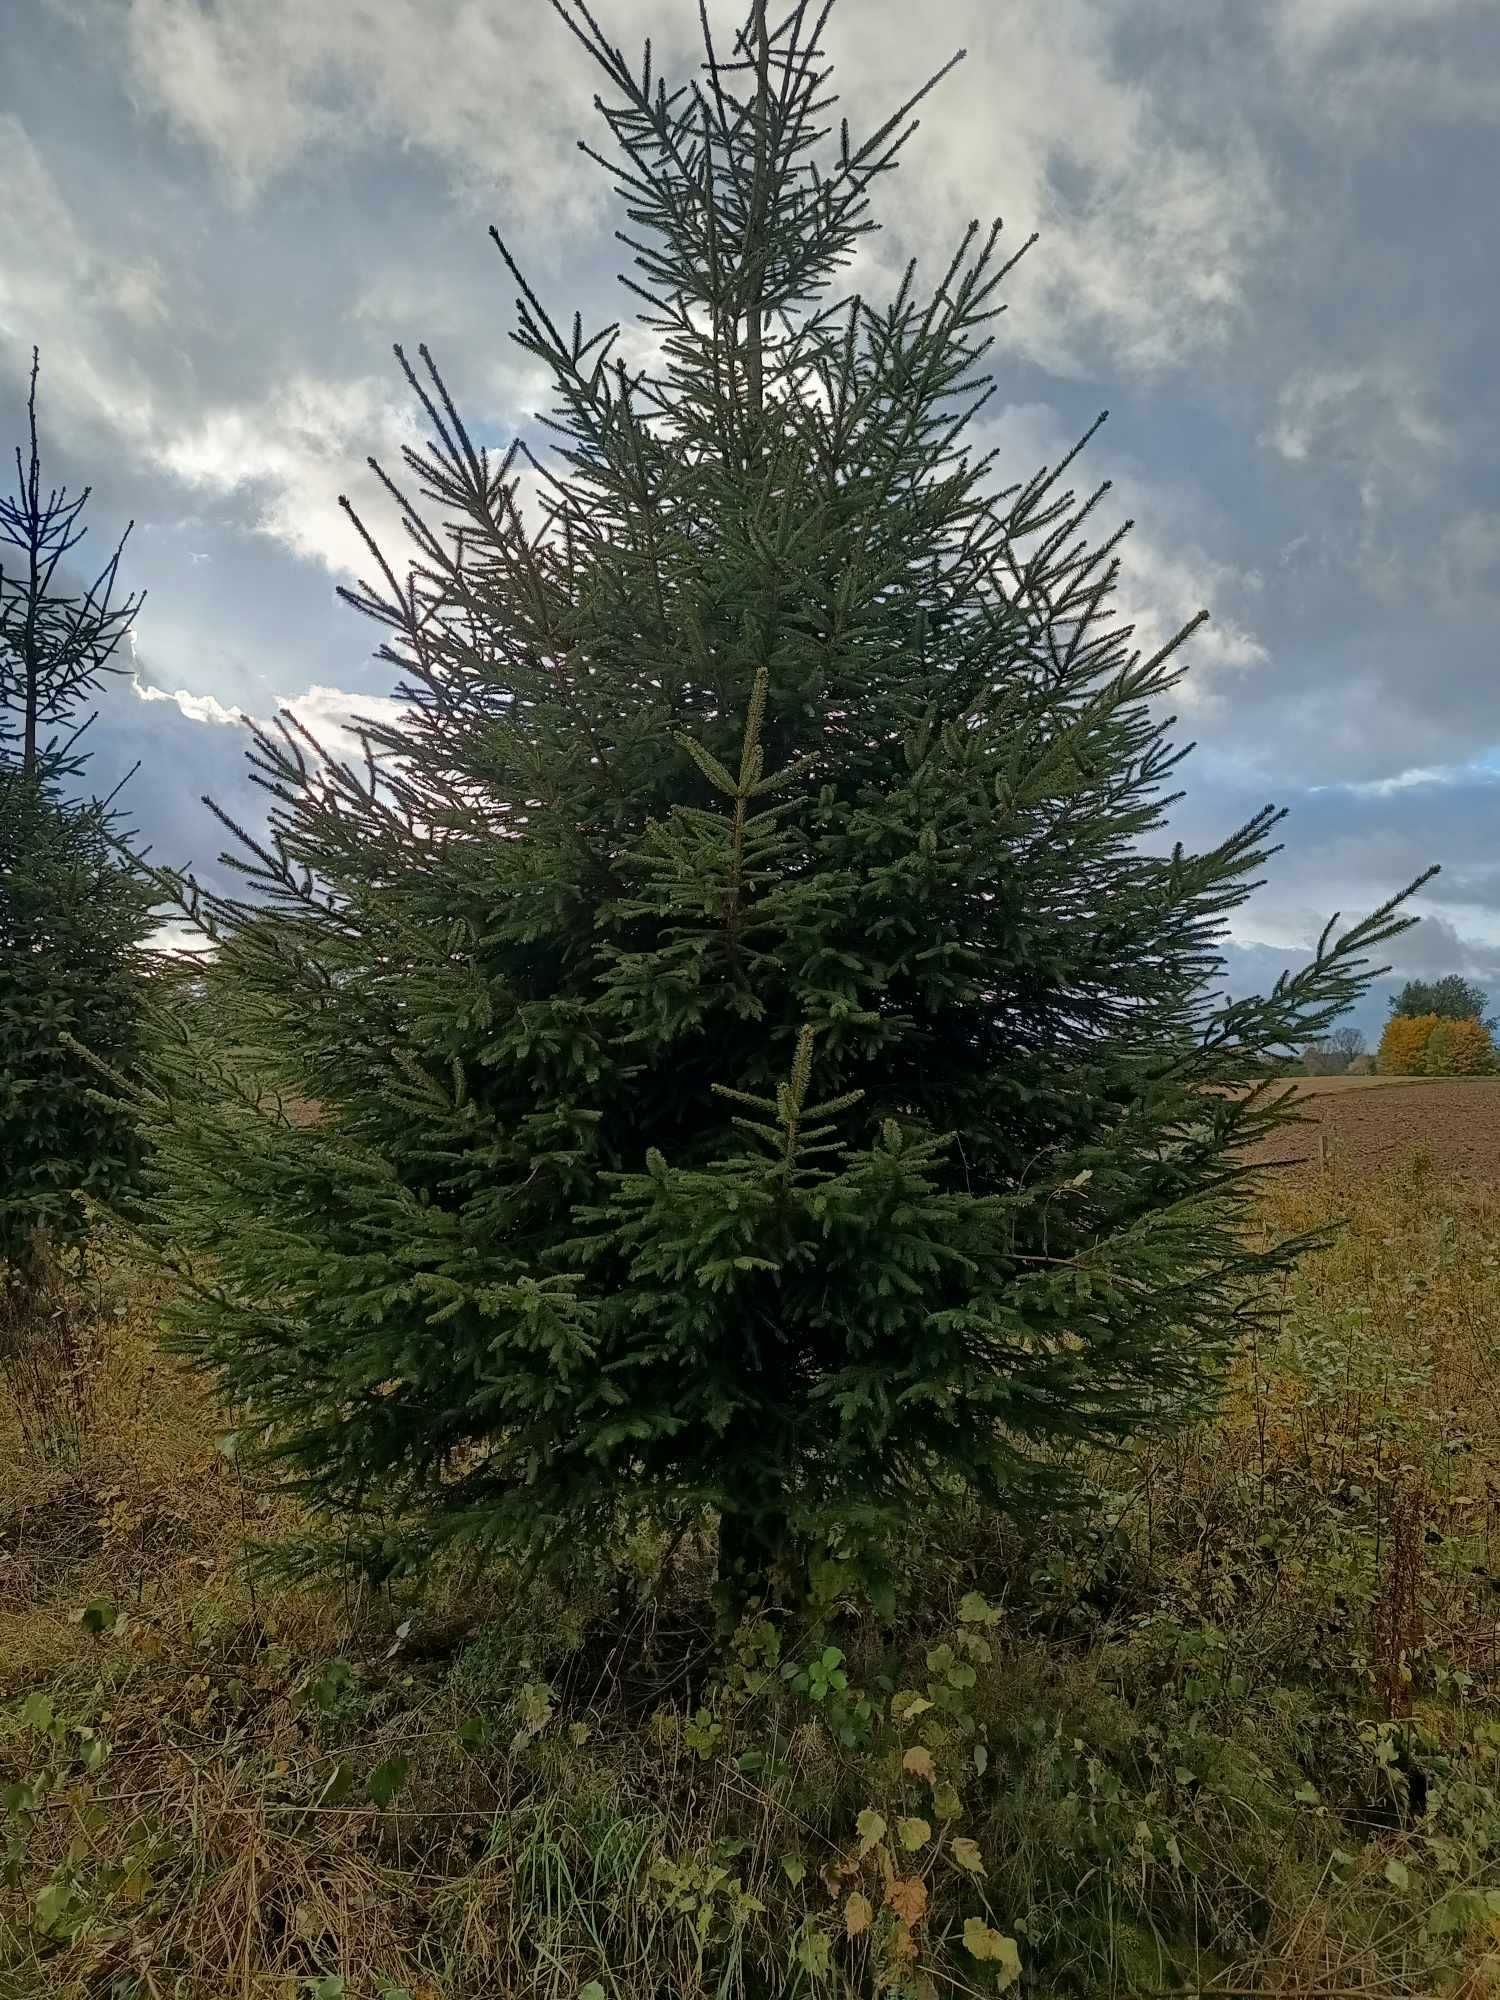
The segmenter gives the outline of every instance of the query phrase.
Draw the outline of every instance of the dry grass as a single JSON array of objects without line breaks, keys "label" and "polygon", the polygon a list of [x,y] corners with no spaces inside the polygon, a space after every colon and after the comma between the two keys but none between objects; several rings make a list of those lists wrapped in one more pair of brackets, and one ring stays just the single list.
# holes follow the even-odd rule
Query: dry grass
[{"label": "dry grass", "polygon": [[[601,1642],[593,1583],[518,1590],[504,1575],[434,1577],[401,1603],[368,1591],[252,1589],[242,1563],[245,1542],[295,1525],[287,1503],[250,1494],[217,1440],[233,1427],[197,1380],[155,1352],[156,1297],[120,1263],[92,1308],[89,1421],[71,1458],[41,1449],[0,1392],[0,1787],[33,1771],[45,1750],[19,1704],[42,1690],[59,1716],[58,1784],[30,1822],[0,1900],[0,2000],[233,2000],[579,1994],[595,1978],[610,1997],[994,1991],[960,1941],[966,1914],[1029,1926],[1022,1950],[1057,1995],[1183,1990],[1185,1962],[1219,1989],[1296,1995],[1498,1993],[1486,1855],[1500,1849],[1497,1605],[1500,1600],[1500,1195],[1481,1186],[1436,1184],[1420,1158],[1373,1185],[1307,1172],[1267,1193],[1267,1224],[1281,1233],[1350,1212],[1353,1227],[1290,1282],[1280,1335],[1246,1355],[1215,1422],[1101,1470],[1099,1507],[1043,1549],[1019,1550],[978,1522],[968,1543],[921,1554],[931,1586],[906,1635],[855,1622],[842,1637],[853,1672],[920,1687],[924,1649],[972,1582],[1008,1608],[971,1700],[993,1773],[965,1811],[990,1869],[983,1880],[919,1855],[926,1910],[904,1974],[888,1910],[864,1938],[845,1938],[844,1899],[868,1874],[852,1843],[857,1812],[909,1789],[881,1743],[843,1752],[815,1712],[705,1688],[669,1605],[643,1599],[628,1674]],[[38,1924],[38,1896],[60,1881],[81,1884],[77,1926]],[[410,1762],[404,1790],[382,1811],[368,1797],[370,1775],[393,1756]],[[1439,1938],[1433,1916],[1460,1889],[1482,1902]],[[806,1935],[830,1940],[825,1981],[797,1969]],[[92,1603],[125,1613],[123,1627],[94,1632],[77,1615]],[[96,1730],[110,1753],[90,1775],[79,1728]],[[794,1890],[781,1864],[792,1853],[811,1870]],[[1305,1773],[1319,1804],[1292,1796]],[[772,1765],[740,1768],[771,1744]]]}]

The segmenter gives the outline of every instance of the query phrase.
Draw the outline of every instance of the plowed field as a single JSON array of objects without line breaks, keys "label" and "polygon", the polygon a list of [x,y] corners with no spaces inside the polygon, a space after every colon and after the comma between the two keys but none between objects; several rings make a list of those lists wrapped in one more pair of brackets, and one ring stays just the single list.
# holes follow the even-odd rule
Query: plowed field
[{"label": "plowed field", "polygon": [[1500,1186],[1500,1079],[1417,1080],[1388,1082],[1383,1079],[1318,1079],[1298,1086],[1301,1122],[1255,1148],[1252,1158],[1318,1164],[1325,1155],[1341,1167],[1376,1171],[1396,1165],[1416,1150],[1428,1154],[1438,1174],[1457,1174]]}]

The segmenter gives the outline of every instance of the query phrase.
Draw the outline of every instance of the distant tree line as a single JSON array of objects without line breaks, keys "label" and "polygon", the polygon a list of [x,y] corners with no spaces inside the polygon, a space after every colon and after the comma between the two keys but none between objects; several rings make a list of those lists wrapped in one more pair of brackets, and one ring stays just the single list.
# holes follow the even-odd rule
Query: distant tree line
[{"label": "distant tree line", "polygon": [[1487,994],[1480,986],[1455,973],[1433,981],[1409,980],[1394,1000],[1381,1040],[1377,1065],[1382,1074],[1443,1076],[1491,1074],[1497,1067],[1493,1020],[1486,1018]]}]

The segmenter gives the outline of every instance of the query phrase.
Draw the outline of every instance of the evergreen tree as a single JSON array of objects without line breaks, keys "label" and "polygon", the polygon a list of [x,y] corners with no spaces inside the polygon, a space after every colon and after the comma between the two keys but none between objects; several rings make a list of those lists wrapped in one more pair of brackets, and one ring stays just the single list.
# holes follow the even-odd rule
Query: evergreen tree
[{"label": "evergreen tree", "polygon": [[1487,999],[1486,991],[1475,983],[1454,972],[1432,981],[1417,979],[1409,980],[1391,1002],[1392,1015],[1418,1017],[1431,1014],[1448,1021],[1483,1020]]},{"label": "evergreen tree", "polygon": [[1092,548],[1064,463],[1004,490],[972,430],[1003,278],[1000,230],[971,228],[930,291],[912,269],[881,303],[837,289],[926,89],[862,142],[834,128],[812,9],[769,23],[761,0],[732,53],[707,45],[703,79],[675,89],[630,66],[580,4],[557,10],[604,73],[637,302],[661,360],[638,372],[619,356],[619,331],[555,322],[496,237],[520,293],[516,341],[554,383],[553,458],[476,444],[426,350],[402,365],[432,436],[387,483],[415,541],[409,570],[367,538],[377,580],[344,594],[379,624],[409,706],[402,725],[370,729],[362,768],[327,757],[291,718],[256,733],[251,762],[272,803],[264,838],[233,827],[244,895],[182,898],[216,940],[210,999],[285,1093],[321,1106],[310,1128],[183,1046],[167,1084],[155,1239],[186,1280],[175,1338],[265,1425],[268,1455],[379,1561],[457,1534],[538,1539],[603,1532],[626,1512],[719,1511],[722,1567],[751,1583],[788,1547],[909,1532],[913,1510],[965,1489],[1006,1510],[1045,1500],[1075,1449],[1168,1420],[1202,1389],[1294,1250],[1247,1236],[1242,1148],[1287,1115],[1263,1086],[1269,1060],[1327,1028],[1373,977],[1367,954],[1405,924],[1391,903],[1257,999],[1215,997],[1220,937],[1271,851],[1272,808],[1203,854],[1163,841],[1179,760],[1164,710],[1188,631],[1149,655],[1112,616],[1119,536]]},{"label": "evergreen tree", "polygon": [[11,1307],[25,1300],[54,1246],[80,1239],[86,1224],[84,1197],[114,1198],[134,1179],[143,1152],[139,1124],[129,1111],[100,1097],[100,1062],[127,1073],[137,1065],[141,1028],[140,946],[152,902],[143,884],[118,859],[119,827],[108,803],[72,796],[87,760],[78,743],[89,720],[77,711],[109,671],[142,597],[113,597],[124,537],[94,582],[82,591],[72,588],[68,561],[86,533],[81,516],[90,494],[42,487],[36,401],[39,360],[34,351],[28,402],[28,452],[17,449],[15,494],[0,497],[0,1283]]}]

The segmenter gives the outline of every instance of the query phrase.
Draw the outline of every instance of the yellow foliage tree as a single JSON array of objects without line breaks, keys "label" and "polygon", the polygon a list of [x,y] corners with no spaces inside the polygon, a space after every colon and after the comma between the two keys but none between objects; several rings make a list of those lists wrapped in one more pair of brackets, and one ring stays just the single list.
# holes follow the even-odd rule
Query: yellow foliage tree
[{"label": "yellow foliage tree", "polygon": [[1412,1075],[1424,1073],[1427,1043],[1440,1023],[1436,1013],[1413,1016],[1396,1014],[1390,1017],[1383,1031],[1377,1059],[1381,1074]]},{"label": "yellow foliage tree", "polygon": [[1459,1023],[1442,1018],[1428,1037],[1421,1061],[1422,1072],[1428,1076],[1443,1077],[1455,1075],[1455,1032]]},{"label": "yellow foliage tree", "polygon": [[[1472,1017],[1443,1023],[1443,1055],[1448,1066],[1444,1072],[1463,1076],[1489,1074],[1496,1068],[1496,1052],[1491,1032],[1481,1020]],[[1437,1035],[1428,1044],[1428,1059],[1430,1064]]]}]

